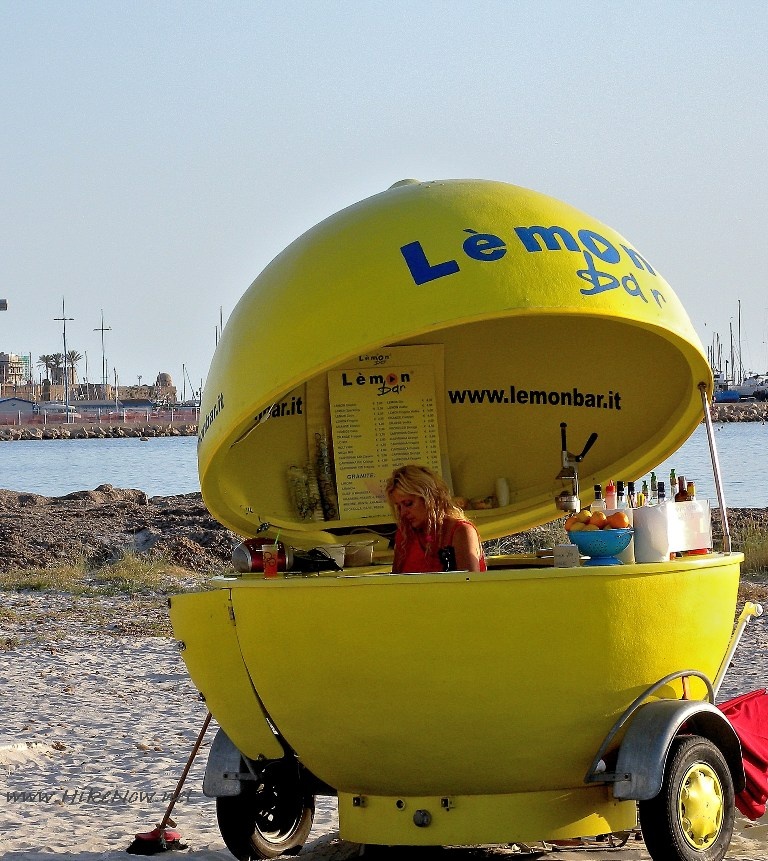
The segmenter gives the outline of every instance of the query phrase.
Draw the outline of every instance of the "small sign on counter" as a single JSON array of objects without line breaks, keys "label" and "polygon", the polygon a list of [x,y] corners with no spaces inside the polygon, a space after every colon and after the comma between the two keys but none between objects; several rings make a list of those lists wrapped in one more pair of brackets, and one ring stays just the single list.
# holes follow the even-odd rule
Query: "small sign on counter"
[{"label": "small sign on counter", "polygon": [[573,544],[560,544],[554,546],[553,550],[554,560],[554,567],[567,568],[578,567],[580,564],[580,550]]}]

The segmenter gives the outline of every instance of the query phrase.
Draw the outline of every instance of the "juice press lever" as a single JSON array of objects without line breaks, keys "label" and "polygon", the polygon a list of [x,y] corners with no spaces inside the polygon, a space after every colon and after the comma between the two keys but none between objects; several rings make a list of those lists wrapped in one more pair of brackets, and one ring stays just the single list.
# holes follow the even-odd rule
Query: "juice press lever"
[{"label": "juice press lever", "polygon": [[578,456],[569,452],[567,448],[566,430],[567,424],[562,421],[560,425],[561,435],[561,449],[562,467],[556,477],[565,483],[570,481],[570,487],[565,487],[555,498],[555,504],[559,510],[579,512],[581,506],[579,496],[579,490],[577,464],[581,462],[598,438],[597,432],[593,432],[588,438],[582,451]]}]

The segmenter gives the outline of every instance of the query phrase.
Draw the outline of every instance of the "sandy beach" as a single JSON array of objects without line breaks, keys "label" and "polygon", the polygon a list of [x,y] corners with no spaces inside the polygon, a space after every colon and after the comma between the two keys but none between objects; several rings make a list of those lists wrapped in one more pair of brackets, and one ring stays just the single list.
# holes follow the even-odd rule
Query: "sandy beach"
[{"label": "sandy beach", "polygon": [[[207,712],[188,678],[172,637],[142,635],[153,614],[164,613],[164,600],[138,602],[132,596],[79,599],[70,595],[26,593],[4,593],[0,602],[0,699],[4,724],[0,730],[0,798],[5,802],[0,820],[0,857],[6,861],[48,861],[53,857],[70,861],[123,861],[135,857],[124,852],[136,833],[151,830],[162,816]],[[162,855],[212,861],[231,860],[217,829],[214,802],[202,795],[201,784],[208,750],[216,729],[211,725],[173,815],[188,850]],[[768,675],[768,628],[764,617],[753,622],[745,634],[722,693],[722,699],[765,685]],[[334,798],[319,798],[313,830],[301,856],[312,861],[338,861],[359,856],[361,847],[339,840]],[[768,822],[751,823],[740,817],[728,857],[742,861],[768,860]],[[649,859],[641,841],[632,840],[622,849],[561,849],[545,852],[549,858]],[[415,852],[415,858],[462,858],[523,857],[517,847],[496,846]],[[389,851],[386,857],[403,858],[403,849]]]}]

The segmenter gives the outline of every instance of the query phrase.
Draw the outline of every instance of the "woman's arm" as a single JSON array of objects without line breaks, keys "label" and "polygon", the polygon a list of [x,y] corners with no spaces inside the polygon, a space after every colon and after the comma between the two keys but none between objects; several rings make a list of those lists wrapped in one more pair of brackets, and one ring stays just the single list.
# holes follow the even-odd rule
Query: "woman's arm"
[{"label": "woman's arm", "polygon": [[402,573],[402,571],[404,552],[403,542],[404,538],[400,529],[398,529],[395,536],[394,547],[394,552],[392,570],[393,574]]},{"label": "woman's arm", "polygon": [[455,552],[457,570],[479,571],[482,554],[482,546],[478,535],[475,529],[471,524],[458,522],[454,531],[452,541]]}]

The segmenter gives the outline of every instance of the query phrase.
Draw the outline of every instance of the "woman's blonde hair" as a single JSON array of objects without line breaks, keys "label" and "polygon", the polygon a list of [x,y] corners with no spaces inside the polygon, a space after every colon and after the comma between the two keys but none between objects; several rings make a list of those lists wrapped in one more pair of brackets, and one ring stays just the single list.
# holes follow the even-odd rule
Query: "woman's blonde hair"
[{"label": "woman's blonde hair", "polygon": [[386,485],[386,495],[395,520],[399,524],[398,510],[392,501],[392,494],[397,490],[405,494],[417,496],[423,499],[427,513],[427,532],[438,533],[446,517],[464,518],[464,511],[453,503],[449,487],[441,477],[427,467],[416,464],[407,464],[394,470]]}]

